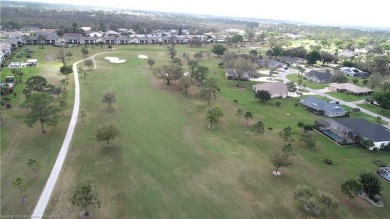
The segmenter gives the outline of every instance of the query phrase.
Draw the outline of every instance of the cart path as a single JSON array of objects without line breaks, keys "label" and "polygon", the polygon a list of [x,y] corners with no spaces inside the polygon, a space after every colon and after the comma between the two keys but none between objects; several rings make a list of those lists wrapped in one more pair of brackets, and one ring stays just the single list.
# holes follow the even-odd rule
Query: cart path
[{"label": "cart path", "polygon": [[[50,198],[55,186],[66,158],[67,154],[77,122],[80,104],[80,93],[79,80],[77,68],[77,65],[82,62],[87,59],[85,59],[77,61],[73,64],[73,68],[75,84],[75,97],[73,110],[72,115],[65,138],[62,145],[59,153],[55,163],[49,177],[43,190],[36,206],[31,216],[31,219],[43,218],[45,210],[49,202]],[[95,56],[106,53],[112,53],[110,52],[104,52],[93,55],[92,57],[86,58],[88,59],[92,59],[94,63],[94,68],[96,68],[96,64],[94,58]]]}]

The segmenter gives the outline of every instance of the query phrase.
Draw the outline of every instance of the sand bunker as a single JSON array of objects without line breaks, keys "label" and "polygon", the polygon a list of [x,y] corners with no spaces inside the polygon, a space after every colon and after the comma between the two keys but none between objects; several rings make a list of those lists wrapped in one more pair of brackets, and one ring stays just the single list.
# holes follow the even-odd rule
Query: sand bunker
[{"label": "sand bunker", "polygon": [[144,59],[148,59],[148,57],[144,55],[138,55],[138,58]]},{"label": "sand bunker", "polygon": [[110,61],[112,63],[122,63],[126,62],[126,60],[120,59],[117,57],[105,57],[105,59]]}]

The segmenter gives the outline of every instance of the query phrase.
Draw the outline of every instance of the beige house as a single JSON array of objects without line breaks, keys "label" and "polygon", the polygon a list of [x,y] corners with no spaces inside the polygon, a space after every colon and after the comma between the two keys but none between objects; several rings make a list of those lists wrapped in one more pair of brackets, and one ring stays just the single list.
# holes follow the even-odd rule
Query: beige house
[{"label": "beige house", "polygon": [[370,89],[365,87],[361,87],[350,83],[329,83],[329,88],[338,92],[343,92],[352,94],[357,95],[364,95],[369,94],[373,92],[374,91]]},{"label": "beige house", "polygon": [[252,86],[253,90],[256,92],[260,90],[264,90],[268,91],[271,95],[271,98],[284,98],[288,97],[288,94],[287,85],[281,82],[268,82],[270,83],[265,83],[257,84]]}]

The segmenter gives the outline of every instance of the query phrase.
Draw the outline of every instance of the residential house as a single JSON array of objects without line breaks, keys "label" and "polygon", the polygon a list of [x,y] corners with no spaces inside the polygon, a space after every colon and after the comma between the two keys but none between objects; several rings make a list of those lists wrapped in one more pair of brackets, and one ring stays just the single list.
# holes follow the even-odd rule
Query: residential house
[{"label": "residential house", "polygon": [[260,90],[264,90],[268,91],[271,95],[271,98],[284,98],[288,97],[288,93],[287,86],[285,83],[279,82],[268,82],[270,83],[265,83],[257,84],[252,86],[253,90],[256,92]]},{"label": "residential house", "polygon": [[11,54],[12,49],[12,45],[8,43],[3,43],[5,42],[0,41],[0,51],[4,53],[5,56],[7,56]]},{"label": "residential house", "polygon": [[103,37],[102,39],[105,44],[116,44],[116,37],[114,36],[106,36],[108,37]]},{"label": "residential house", "polygon": [[138,37],[137,35],[138,44],[149,44],[149,40],[147,36],[140,36]]},{"label": "residential house", "polygon": [[329,88],[337,91],[338,92],[342,92],[349,93],[355,95],[365,95],[370,94],[374,91],[370,89],[365,87],[361,87],[350,83],[330,83],[329,86]]},{"label": "residential house", "polygon": [[297,65],[305,62],[305,59],[297,57],[294,57],[284,56],[280,58],[280,61],[287,64],[287,65],[291,66],[295,66]]},{"label": "residential house", "polygon": [[65,45],[66,44],[78,44],[80,43],[80,39],[83,35],[80,33],[64,33],[63,36]]},{"label": "residential house", "polygon": [[5,53],[4,55],[3,51],[0,51],[0,67],[2,65],[5,58]]},{"label": "residential house", "polygon": [[311,70],[311,71],[307,73],[306,78],[307,79],[311,81],[313,81],[319,83],[327,83],[331,82],[331,79],[333,75],[329,72],[320,72],[315,70]]},{"label": "residential house", "polygon": [[23,46],[23,40],[20,38],[10,38],[2,40],[1,39],[0,43],[7,43],[11,45],[11,49],[16,49]]},{"label": "residential house", "polygon": [[121,37],[117,37],[116,40],[116,44],[121,44],[121,45],[125,44],[129,44],[129,38],[126,36],[119,36]]},{"label": "residential house", "polygon": [[280,62],[276,60],[266,58],[264,59],[258,60],[257,64],[261,67],[266,68],[283,68],[287,67],[287,64],[282,62]]},{"label": "residential house", "polygon": [[355,56],[356,53],[353,51],[348,50],[344,50],[339,52],[338,52],[337,56],[339,57],[343,57],[350,58],[354,56]]},{"label": "residential house", "polygon": [[343,116],[347,114],[347,111],[337,103],[330,103],[312,96],[300,100],[301,105],[302,105],[308,110],[316,114],[322,114],[329,117],[336,117]]},{"label": "residential house", "polygon": [[106,36],[117,36],[121,35],[121,34],[115,31],[111,30],[107,31],[105,33]]},{"label": "residential house", "polygon": [[83,36],[79,38],[79,43],[83,45],[94,44],[97,42],[98,38],[96,37],[90,37],[88,36],[86,37]]},{"label": "residential house", "polygon": [[103,33],[97,32],[92,32],[88,33],[88,36],[93,37],[101,38],[103,35]]},{"label": "residential house", "polygon": [[341,67],[340,69],[345,75],[350,76],[362,78],[367,78],[369,75],[369,73],[362,71],[354,67]]},{"label": "residential house", "polygon": [[153,36],[149,37],[149,42],[152,44],[159,44],[161,42],[161,38],[158,36]]},{"label": "residential house", "polygon": [[360,118],[344,118],[340,119],[334,119],[326,121],[316,121],[317,124],[321,124],[320,130],[329,130],[335,134],[337,134],[339,137],[336,136],[337,139],[342,138],[348,139],[354,143],[359,143],[360,139],[364,139],[368,141],[373,143],[373,145],[367,147],[371,150],[375,149],[373,148],[381,149],[390,143],[390,133],[387,128],[379,124],[372,123],[364,119]]}]

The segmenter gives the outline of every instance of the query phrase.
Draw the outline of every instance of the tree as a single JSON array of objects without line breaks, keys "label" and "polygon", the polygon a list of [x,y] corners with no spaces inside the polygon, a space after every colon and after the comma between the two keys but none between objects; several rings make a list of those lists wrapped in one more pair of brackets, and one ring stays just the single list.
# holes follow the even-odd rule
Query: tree
[{"label": "tree", "polygon": [[243,110],[241,109],[237,109],[235,113],[235,115],[237,118],[238,121],[239,119],[243,114]]},{"label": "tree", "polygon": [[291,81],[287,83],[287,89],[288,93],[295,93],[297,92],[297,88],[296,84],[292,81]]},{"label": "tree", "polygon": [[283,49],[282,47],[277,45],[277,46],[272,47],[271,51],[272,50],[273,57],[274,56],[281,56],[283,53]]},{"label": "tree", "polygon": [[384,79],[382,75],[378,73],[373,73],[372,75],[371,73],[369,80],[371,89],[375,89],[373,88],[380,86],[382,83]]},{"label": "tree", "polygon": [[304,68],[301,66],[297,66],[298,72],[298,77],[299,77],[305,72],[305,68]]},{"label": "tree", "polygon": [[233,63],[232,70],[234,70],[235,75],[237,80],[238,80],[238,84],[244,77],[254,77],[254,76],[256,72],[256,67],[254,63],[252,63],[250,59],[247,59],[243,57],[237,57],[234,61]]},{"label": "tree", "polygon": [[382,184],[378,177],[373,173],[362,172],[359,177],[359,181],[362,186],[362,190],[367,194],[370,199],[374,199],[375,194],[376,195],[380,195],[381,191],[383,188]]},{"label": "tree", "polygon": [[287,127],[283,129],[283,130],[279,132],[279,136],[283,139],[283,141],[287,143],[288,142],[292,142],[294,139],[290,137],[293,135],[293,132],[290,126]]},{"label": "tree", "polygon": [[113,47],[111,44],[110,44],[106,47],[111,51]]},{"label": "tree", "polygon": [[116,94],[114,92],[110,91],[107,91],[103,93],[102,100],[103,103],[107,103],[110,108],[112,107],[112,104],[116,102]]},{"label": "tree", "polygon": [[18,178],[14,181],[13,182],[13,187],[17,189],[18,190],[19,190],[23,204],[24,202],[24,194],[27,190],[28,188],[27,184],[24,179],[23,179],[19,177],[20,178]]},{"label": "tree", "polygon": [[84,60],[84,64],[89,70],[90,68],[90,67],[94,65],[94,64],[93,60],[89,58],[89,59]]},{"label": "tree", "polygon": [[17,76],[19,76],[19,82],[22,82],[22,77],[24,74],[24,72],[20,70],[17,70],[16,73]]},{"label": "tree", "polygon": [[27,163],[27,165],[32,171],[34,175],[34,176],[38,176],[39,171],[41,167],[40,163],[37,161],[33,159],[29,159]]},{"label": "tree", "polygon": [[257,136],[258,136],[264,133],[265,131],[265,126],[263,122],[261,121],[256,122],[258,123],[253,124],[252,129],[252,130],[256,135]]},{"label": "tree", "polygon": [[244,117],[247,122],[247,126],[249,127],[249,120],[252,119],[252,113],[250,112],[245,112]]},{"label": "tree", "polygon": [[99,141],[106,141],[106,146],[111,146],[110,144],[110,140],[114,140],[117,135],[119,134],[119,130],[117,128],[114,124],[106,124],[102,125],[97,128],[95,136],[96,136],[98,142]]},{"label": "tree", "polygon": [[206,114],[206,118],[210,123],[210,124],[209,128],[213,128],[213,123],[215,123],[223,116],[223,112],[222,108],[218,105],[213,105],[207,110]]},{"label": "tree", "polygon": [[70,200],[71,204],[79,207],[83,209],[84,211],[84,216],[88,216],[91,214],[88,210],[89,207],[91,207],[95,206],[99,208],[100,208],[100,202],[98,199],[96,191],[96,186],[91,183],[80,183],[75,188]]},{"label": "tree", "polygon": [[334,55],[330,53],[325,51],[321,51],[320,54],[320,58],[323,63],[324,66],[326,64],[324,63],[329,63],[333,61],[335,59]]},{"label": "tree", "polygon": [[234,34],[232,40],[234,44],[236,44],[243,41],[243,36],[239,34]]},{"label": "tree", "polygon": [[64,74],[68,77],[70,73],[74,72],[73,71],[73,69],[72,65],[64,65],[66,66],[62,66],[60,67],[60,71],[63,75]]},{"label": "tree", "polygon": [[215,54],[219,57],[222,55],[224,55],[224,54],[227,49],[226,47],[225,47],[221,44],[218,44],[214,45],[212,50],[210,51],[213,52]]},{"label": "tree", "polygon": [[383,109],[390,109],[390,90],[385,90],[387,91],[379,92],[375,92],[372,97],[373,100],[377,102],[377,103],[382,109],[383,112]]},{"label": "tree", "polygon": [[341,189],[342,193],[352,199],[357,196],[360,192],[361,188],[361,184],[358,181],[354,180],[348,180],[341,185]]},{"label": "tree", "polygon": [[191,83],[191,77],[187,76],[183,76],[185,77],[182,77],[179,79],[180,83],[185,89],[185,94],[188,94],[188,88],[190,87]]},{"label": "tree", "polygon": [[302,141],[306,147],[310,148],[314,148],[316,144],[316,139],[314,134],[310,131],[303,131],[302,130],[301,135],[300,141]]},{"label": "tree", "polygon": [[203,58],[203,56],[202,52],[198,52],[194,54],[194,58],[198,60],[198,61]]},{"label": "tree", "polygon": [[338,203],[336,199],[331,195],[327,193],[320,191],[318,191],[315,193],[312,192],[312,189],[306,186],[298,185],[297,189],[294,192],[294,199],[298,201],[303,207],[305,210],[313,214],[318,215],[319,215],[324,211],[329,210],[327,209],[335,210],[337,209],[339,204]]},{"label": "tree", "polygon": [[172,46],[168,46],[170,47],[167,47],[168,51],[168,53],[173,61],[173,59],[174,59],[177,53],[176,49]]},{"label": "tree", "polygon": [[166,80],[168,86],[169,84],[170,86],[170,81],[179,79],[180,78],[183,76],[183,71],[181,67],[179,65],[171,63],[172,64],[168,64],[161,66],[157,66],[154,70],[154,72],[153,72],[155,76],[156,77],[160,79]]},{"label": "tree", "polygon": [[154,64],[155,66],[155,60],[150,58],[147,60],[147,62],[150,67],[151,68]]},{"label": "tree", "polygon": [[354,65],[352,61],[350,60],[344,60],[342,63],[343,66],[346,67],[354,67]]},{"label": "tree", "polygon": [[66,53],[65,50],[59,50],[57,54],[56,55],[56,59],[64,65],[62,66],[66,66],[68,61],[70,60],[70,58],[69,53]]},{"label": "tree", "polygon": [[82,120],[82,124],[84,125],[85,123],[85,119],[87,116],[86,112],[84,110],[80,112],[80,116]]},{"label": "tree", "polygon": [[194,78],[196,82],[200,83],[198,84],[203,84],[203,82],[206,78],[208,73],[209,73],[209,69],[207,67],[203,66],[198,66],[200,67],[197,67],[195,71],[191,74],[192,78]]},{"label": "tree", "polygon": [[331,195],[327,193],[321,191],[317,191],[317,196],[316,201],[317,203],[323,211],[325,211],[329,209],[334,210],[336,210],[337,209],[339,204],[335,198]]},{"label": "tree", "polygon": [[256,90],[255,97],[259,99],[263,102],[267,101],[271,99],[271,93],[270,95],[269,91],[263,90],[258,90],[257,92]]},{"label": "tree", "polygon": [[311,65],[315,64],[318,60],[320,60],[321,57],[319,52],[315,50],[314,50],[310,52],[306,55],[306,57],[307,63]]},{"label": "tree", "polygon": [[257,50],[251,50],[249,53],[249,54],[254,56],[257,57],[258,55],[258,54]]},{"label": "tree", "polygon": [[182,66],[182,63],[180,58],[174,58],[171,62],[171,63],[176,64],[180,66]]},{"label": "tree", "polygon": [[375,56],[374,61],[374,70],[377,72],[382,73],[380,74],[385,74],[388,69],[388,64],[389,66],[390,61],[389,57],[384,55],[385,56]]},{"label": "tree", "polygon": [[357,78],[353,78],[352,80],[353,84],[356,84],[354,85],[358,84],[359,80]]},{"label": "tree", "polygon": [[280,175],[280,172],[278,171],[280,167],[287,167],[291,165],[292,163],[290,160],[290,154],[282,151],[280,152],[274,152],[272,156],[271,157],[271,161],[274,166],[276,169],[274,172],[275,175]]},{"label": "tree", "polygon": [[83,47],[81,50],[81,52],[85,58],[89,53],[89,52],[87,48]]},{"label": "tree", "polygon": [[194,77],[194,75],[193,74],[195,70],[199,67],[199,63],[196,61],[191,60],[187,62],[187,64],[190,70],[190,74],[193,79]]},{"label": "tree", "polygon": [[376,194],[377,195],[381,195],[380,194],[383,188],[382,184],[378,177],[374,174],[364,172],[359,175],[359,179],[357,180],[349,180],[345,182],[341,185],[341,189],[342,193],[352,199],[358,195],[361,191],[365,192],[370,199],[374,199]]},{"label": "tree", "polygon": [[55,126],[59,123],[60,113],[61,109],[53,104],[54,100],[53,96],[47,93],[39,92],[31,94],[30,98],[26,98],[21,107],[25,109],[30,109],[30,112],[26,115],[25,122],[28,127],[33,127],[35,123],[39,120],[42,128],[42,133],[45,133],[44,124],[48,126]]},{"label": "tree", "polygon": [[214,77],[209,77],[204,80],[203,85],[202,85],[198,95],[200,98],[208,100],[208,106],[210,106],[211,101],[214,97],[214,100],[216,100],[216,94],[219,89],[217,81],[218,80]]},{"label": "tree", "polygon": [[339,71],[335,71],[334,75],[331,77],[331,81],[333,82],[340,83],[344,83],[348,82],[348,78],[345,76],[343,72]]}]

